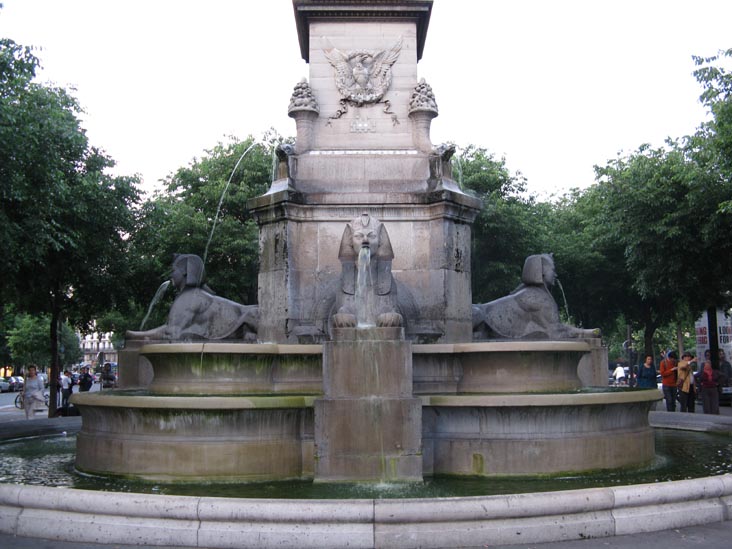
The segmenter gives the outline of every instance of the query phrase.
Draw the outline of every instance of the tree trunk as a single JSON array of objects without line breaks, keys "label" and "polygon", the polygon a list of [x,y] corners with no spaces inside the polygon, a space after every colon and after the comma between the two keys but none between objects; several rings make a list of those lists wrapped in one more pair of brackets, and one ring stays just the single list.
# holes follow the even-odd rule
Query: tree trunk
[{"label": "tree trunk", "polygon": [[58,381],[60,372],[60,361],[58,345],[59,335],[59,322],[61,311],[56,293],[53,297],[52,304],[50,332],[51,346],[51,370],[49,376],[49,408],[48,417],[51,418],[55,417],[57,412]]},{"label": "tree trunk", "polygon": [[682,356],[684,351],[684,339],[681,325],[677,325],[676,329],[677,347],[679,360]]},{"label": "tree trunk", "polygon": [[656,354],[653,347],[653,339],[655,332],[655,324],[648,322],[644,326],[644,355],[643,359],[645,362],[645,355],[651,355],[654,359],[654,364],[655,362]]},{"label": "tree trunk", "polygon": [[712,365],[714,369],[719,369],[719,344],[717,318],[717,307],[711,307],[707,309],[708,323],[708,333],[709,349],[710,349]]}]

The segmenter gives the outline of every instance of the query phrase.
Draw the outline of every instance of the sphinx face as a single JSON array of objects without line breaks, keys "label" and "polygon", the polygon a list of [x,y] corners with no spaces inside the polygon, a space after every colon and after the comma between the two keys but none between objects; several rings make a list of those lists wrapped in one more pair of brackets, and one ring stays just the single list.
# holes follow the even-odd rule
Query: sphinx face
[{"label": "sphinx face", "polygon": [[354,229],[352,240],[354,249],[357,253],[363,247],[368,247],[371,251],[375,251],[378,247],[379,243],[378,232],[368,227]]},{"label": "sphinx face", "polygon": [[185,262],[174,262],[172,269],[170,280],[173,285],[176,289],[180,291],[184,289],[186,284],[186,277]]},{"label": "sphinx face", "polygon": [[542,270],[543,278],[544,282],[548,287],[553,286],[556,280],[556,273],[554,263],[554,261],[544,258],[542,260]]}]

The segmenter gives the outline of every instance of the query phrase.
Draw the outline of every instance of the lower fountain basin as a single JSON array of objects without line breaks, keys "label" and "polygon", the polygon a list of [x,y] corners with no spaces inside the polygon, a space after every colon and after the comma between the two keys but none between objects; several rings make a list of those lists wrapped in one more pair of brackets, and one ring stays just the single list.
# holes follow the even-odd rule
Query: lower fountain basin
[{"label": "lower fountain basin", "polygon": [[140,396],[111,391],[104,393],[74,394],[73,403],[80,408],[83,421],[82,428],[77,437],[76,467],[82,471],[96,474],[119,475],[148,480],[165,481],[253,481],[306,478],[312,476],[313,436],[313,397],[292,396],[260,397]]},{"label": "lower fountain basin", "polygon": [[563,394],[457,395],[442,395],[423,397],[423,441],[425,474],[465,475],[491,476],[496,475],[530,475],[607,469],[649,463],[655,456],[653,433],[647,419],[649,410],[661,397],[660,391],[654,390],[587,392]]},{"label": "lower fountain basin", "polygon": [[[313,427],[313,400],[312,396],[143,396],[117,391],[73,395],[73,401],[83,415],[83,425],[77,439],[76,467],[82,471],[159,481],[253,481],[312,478],[314,458]],[[653,435],[647,419],[648,411],[661,396],[658,390],[606,391],[596,393],[477,395],[421,395],[423,420],[423,470],[425,475],[518,475],[586,471],[649,463],[654,457]]]}]

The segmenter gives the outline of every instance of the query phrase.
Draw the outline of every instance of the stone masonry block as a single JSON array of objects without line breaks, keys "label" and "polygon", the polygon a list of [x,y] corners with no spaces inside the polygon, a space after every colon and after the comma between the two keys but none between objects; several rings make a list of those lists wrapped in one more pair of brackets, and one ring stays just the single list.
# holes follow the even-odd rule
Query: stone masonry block
[{"label": "stone masonry block", "polygon": [[403,340],[375,340],[371,341],[354,340],[350,341],[329,341],[324,343],[323,352],[323,387],[325,395],[330,398],[388,396],[393,397],[409,397],[412,393],[412,367],[411,344]]}]

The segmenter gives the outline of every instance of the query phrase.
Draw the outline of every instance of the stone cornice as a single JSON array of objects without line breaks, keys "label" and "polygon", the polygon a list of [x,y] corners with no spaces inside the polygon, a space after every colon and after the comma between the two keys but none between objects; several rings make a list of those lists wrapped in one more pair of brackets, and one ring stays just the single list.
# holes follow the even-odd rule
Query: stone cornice
[{"label": "stone cornice", "polygon": [[300,47],[302,58],[309,63],[309,26],[311,20],[361,21],[365,20],[380,21],[397,21],[412,20],[416,21],[417,41],[417,60],[421,59],[424,47],[432,6],[432,0],[293,0],[293,4]]},{"label": "stone cornice", "polygon": [[443,219],[448,218],[460,223],[472,223],[481,208],[480,201],[473,197],[449,191],[437,191],[429,193],[384,193],[377,196],[372,195],[370,202],[359,202],[360,195],[340,194],[307,195],[282,193],[251,199],[248,203],[248,207],[260,225],[286,219],[293,221],[331,221],[338,220],[347,221],[365,212],[384,221],[409,221]]}]

